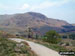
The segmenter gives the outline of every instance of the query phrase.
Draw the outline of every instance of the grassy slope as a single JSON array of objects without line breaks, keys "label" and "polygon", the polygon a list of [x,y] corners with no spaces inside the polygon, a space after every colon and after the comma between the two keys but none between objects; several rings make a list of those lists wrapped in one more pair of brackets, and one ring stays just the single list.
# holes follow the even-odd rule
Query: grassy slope
[{"label": "grassy slope", "polygon": [[[32,52],[29,46],[26,42],[18,43],[11,40],[8,40],[5,35],[5,37],[4,38],[4,34],[0,32],[0,56],[36,56],[34,52]],[[22,45],[20,44],[24,44],[24,45],[20,47],[16,45]],[[3,34],[3,35],[2,36],[2,34]],[[16,49],[17,49],[17,50],[16,51]]]},{"label": "grassy slope", "polygon": [[25,31],[21,28],[16,27],[10,26],[12,27],[4,26],[0,25],[0,30],[8,32],[12,34],[13,34],[20,31]]},{"label": "grassy slope", "polygon": [[41,44],[47,47],[56,51],[62,51],[60,50],[65,51],[66,49],[66,48],[59,45],[55,44],[48,43],[41,40],[29,39],[25,39],[27,40],[35,42],[39,44]]},{"label": "grassy slope", "polygon": [[[36,43],[43,45],[49,48],[58,52],[61,51],[69,51],[65,46],[61,46],[57,44],[53,44],[45,42],[41,40],[38,40],[25,38],[24,39],[35,42]],[[71,56],[75,56],[75,55],[68,55]],[[75,49],[72,50],[75,51]],[[75,43],[75,42],[74,41],[74,43]],[[70,48],[71,48],[71,47],[70,46]]]}]

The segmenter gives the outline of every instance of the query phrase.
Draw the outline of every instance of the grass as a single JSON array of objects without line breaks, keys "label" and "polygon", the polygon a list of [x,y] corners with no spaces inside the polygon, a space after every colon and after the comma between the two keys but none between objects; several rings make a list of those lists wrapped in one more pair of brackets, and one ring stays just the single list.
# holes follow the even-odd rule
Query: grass
[{"label": "grass", "polygon": [[[61,51],[69,51],[65,46],[61,46],[57,44],[53,44],[45,42],[42,42],[38,41],[37,43],[41,44],[49,48],[58,52]],[[72,48],[73,51],[75,51],[75,48],[69,47]],[[75,55],[66,55],[69,56],[75,56]]]},{"label": "grass", "polygon": [[0,36],[0,48],[1,52],[0,50],[0,56],[15,56],[16,54],[14,51],[14,49],[16,45],[17,44],[13,42],[6,39],[7,38],[1,38]]},{"label": "grass", "polygon": [[[30,41],[33,41],[34,42],[45,46],[49,48],[58,52],[61,51],[69,51],[68,48],[67,48],[64,46],[62,46],[58,44],[54,44],[43,41],[40,39],[34,39],[21,37],[17,37],[23,39]],[[73,48],[73,51],[75,51],[75,48]],[[75,55],[69,55],[71,56],[75,56]],[[69,47],[69,49],[71,48],[73,47]],[[74,41],[73,44],[75,43]],[[64,41],[63,40],[63,42],[64,42]]]},{"label": "grass", "polygon": [[[31,39],[25,38],[21,38],[29,41],[32,41],[39,44],[43,45],[49,48],[58,52],[61,51],[69,51],[65,46],[61,46],[57,44],[54,44],[42,41],[42,40]],[[75,55],[67,55],[70,56],[75,56]],[[73,48],[73,51],[75,51],[75,48]],[[70,46],[70,48],[71,48],[71,47]]]},{"label": "grass", "polygon": [[53,50],[58,51],[66,51],[67,49],[66,48],[61,46],[57,44],[54,44],[42,41],[43,40],[30,39],[32,38],[28,39],[30,38],[19,37],[22,39],[29,40],[27,41],[32,41],[36,43],[41,44]]},{"label": "grass", "polygon": [[[14,41],[8,39],[8,36],[4,33],[6,32],[2,33],[0,31],[0,56],[37,56],[31,49],[29,45],[27,44],[29,43],[24,42],[18,43]],[[12,35],[11,34],[11,36],[12,36]],[[22,44],[24,45],[21,45]]]},{"label": "grass", "polygon": [[44,42],[39,42],[41,41],[35,43],[41,44],[51,49],[59,52],[60,51],[66,51],[67,49],[66,48],[61,46],[57,44],[55,44]]},{"label": "grass", "polygon": [[[31,50],[28,44],[24,43],[26,42],[19,43],[9,40],[6,38],[1,38],[0,36],[0,56],[34,56],[35,54],[35,56],[37,55],[33,52]],[[20,45],[23,43],[24,45],[23,46],[19,46]],[[18,46],[17,46],[17,45],[18,45]]]}]

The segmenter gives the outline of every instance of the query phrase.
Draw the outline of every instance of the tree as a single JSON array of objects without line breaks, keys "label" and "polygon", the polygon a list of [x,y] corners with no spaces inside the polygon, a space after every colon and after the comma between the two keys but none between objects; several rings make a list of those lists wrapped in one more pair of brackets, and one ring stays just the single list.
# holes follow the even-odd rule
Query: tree
[{"label": "tree", "polygon": [[73,40],[75,40],[75,33],[73,33],[69,35],[69,38]]},{"label": "tree", "polygon": [[47,38],[43,40],[45,40],[50,43],[57,43],[61,41],[60,35],[55,31],[53,30],[46,32],[45,37]]},{"label": "tree", "polygon": [[33,38],[33,33],[32,28],[28,28],[28,38]]}]

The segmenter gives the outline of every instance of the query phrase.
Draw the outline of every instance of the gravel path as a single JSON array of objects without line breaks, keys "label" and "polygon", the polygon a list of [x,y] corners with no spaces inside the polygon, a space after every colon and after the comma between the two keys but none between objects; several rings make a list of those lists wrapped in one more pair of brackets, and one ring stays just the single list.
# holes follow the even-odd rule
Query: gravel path
[{"label": "gravel path", "polygon": [[15,38],[11,38],[9,39],[13,40],[17,42],[26,41],[30,46],[33,51],[39,56],[62,56],[58,54],[59,53],[55,51],[44,46],[30,41],[22,40],[24,39]]}]

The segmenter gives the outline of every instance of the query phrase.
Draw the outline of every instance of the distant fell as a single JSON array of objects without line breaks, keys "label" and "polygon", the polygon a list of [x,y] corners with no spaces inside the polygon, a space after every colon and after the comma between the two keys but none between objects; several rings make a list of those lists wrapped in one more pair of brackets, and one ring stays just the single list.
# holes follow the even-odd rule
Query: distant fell
[{"label": "distant fell", "polygon": [[[33,30],[36,31],[41,31],[39,32],[44,33],[50,30],[56,30],[58,32],[67,32],[74,31],[75,27],[71,27],[74,25],[72,25],[67,22],[63,20],[53,19],[54,18],[49,18],[46,16],[40,13],[34,12],[29,12],[20,14],[6,15],[0,15],[0,19],[2,20],[3,19],[5,20],[1,23],[0,24],[7,27],[12,27],[16,28],[14,27],[18,28],[27,29],[25,28],[30,27],[37,30]],[[69,28],[67,28],[63,27],[65,26]],[[73,28],[73,29],[72,30],[72,28]]]}]

